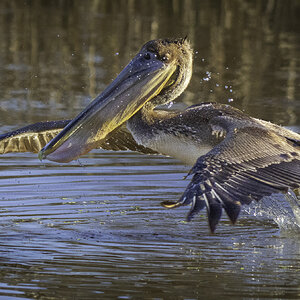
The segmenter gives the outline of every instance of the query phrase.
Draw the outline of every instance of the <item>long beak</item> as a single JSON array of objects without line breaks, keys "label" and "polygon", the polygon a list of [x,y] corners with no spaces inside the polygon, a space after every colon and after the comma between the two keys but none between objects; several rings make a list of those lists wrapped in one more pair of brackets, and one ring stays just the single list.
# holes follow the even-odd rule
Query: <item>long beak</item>
[{"label": "long beak", "polygon": [[98,96],[73,120],[53,139],[40,151],[38,156],[41,160],[46,158],[53,161],[62,162],[68,162],[75,159],[91,150],[112,131],[126,121],[133,115],[148,101],[157,95],[167,84],[170,78],[176,69],[176,65],[170,63],[167,65],[157,59],[149,60],[145,60],[141,54],[137,54],[137,56],[130,62],[110,85]]}]

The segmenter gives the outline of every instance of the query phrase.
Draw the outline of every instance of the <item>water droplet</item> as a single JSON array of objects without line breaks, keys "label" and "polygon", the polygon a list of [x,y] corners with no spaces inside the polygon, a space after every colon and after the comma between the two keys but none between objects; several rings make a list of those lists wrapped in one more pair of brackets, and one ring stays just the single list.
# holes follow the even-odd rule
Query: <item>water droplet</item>
[{"label": "water droplet", "polygon": [[235,100],[233,98],[229,98],[228,101],[229,102],[233,102]]},{"label": "water droplet", "polygon": [[205,81],[209,81],[211,78],[211,72],[207,71],[206,72],[207,77],[204,77],[203,80]]},{"label": "water droplet", "polygon": [[170,108],[173,106],[173,101],[169,102],[167,107]]}]

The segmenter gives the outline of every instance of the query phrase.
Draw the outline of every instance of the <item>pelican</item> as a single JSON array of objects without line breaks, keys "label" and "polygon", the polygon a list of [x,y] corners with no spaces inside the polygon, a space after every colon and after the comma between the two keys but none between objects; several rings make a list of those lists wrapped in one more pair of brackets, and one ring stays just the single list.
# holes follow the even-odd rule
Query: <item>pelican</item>
[{"label": "pelican", "polygon": [[188,175],[192,177],[179,201],[165,201],[161,204],[168,209],[190,204],[187,220],[191,220],[199,211],[206,207],[210,231],[214,232],[224,209],[230,220],[234,225],[241,210],[241,206],[276,193],[286,193],[289,189],[294,190],[300,188],[300,135],[277,125],[251,117],[233,107],[216,103],[203,103],[189,107],[181,111],[157,110],[157,106],[168,103],[176,98],[186,89],[192,74],[192,50],[189,42],[185,39],[160,39],[147,42],[140,51],[107,88],[98,96],[73,120],[53,121],[36,123],[0,136],[0,152],[39,152],[39,158],[59,162],[68,162],[77,158],[95,148],[114,150],[130,150],[145,153],[157,153],[177,158],[192,167]]}]

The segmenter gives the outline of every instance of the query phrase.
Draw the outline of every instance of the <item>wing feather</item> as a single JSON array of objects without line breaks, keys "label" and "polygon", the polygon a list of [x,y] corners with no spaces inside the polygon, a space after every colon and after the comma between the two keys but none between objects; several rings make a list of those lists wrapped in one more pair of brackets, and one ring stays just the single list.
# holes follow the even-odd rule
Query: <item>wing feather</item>
[{"label": "wing feather", "polygon": [[52,139],[68,124],[70,120],[62,120],[58,121],[40,122],[26,126],[8,133],[2,134],[0,136],[0,154],[3,154],[13,152],[30,152],[37,153]]},{"label": "wing feather", "polygon": [[[61,131],[71,120],[62,120],[60,121],[56,121],[40,122],[26,126],[11,132],[0,135],[0,154],[3,154],[13,152],[30,152],[37,153]],[[101,148],[107,150],[119,151],[122,150],[129,150],[147,154],[156,154],[158,153],[151,149],[138,144],[136,142],[125,126],[121,126],[109,134],[105,140],[102,140],[95,144],[95,148]]]},{"label": "wing feather", "polygon": [[[300,135],[287,130],[273,124],[248,117],[242,118],[242,112],[238,112],[234,109],[230,110],[227,106],[221,113],[215,114],[209,121],[211,127],[227,131],[225,139],[205,155],[200,157],[190,172],[193,177],[182,196],[177,202],[163,202],[162,205],[171,208],[192,203],[192,206],[187,216],[188,221],[203,208],[206,207],[208,216],[209,227],[213,233],[222,215],[222,207],[231,221],[236,223],[242,204],[250,204],[252,200],[259,201],[262,197],[281,192],[286,193],[290,189],[300,188]],[[220,110],[220,106],[216,105],[216,109]],[[191,199],[197,199],[193,203]]]}]

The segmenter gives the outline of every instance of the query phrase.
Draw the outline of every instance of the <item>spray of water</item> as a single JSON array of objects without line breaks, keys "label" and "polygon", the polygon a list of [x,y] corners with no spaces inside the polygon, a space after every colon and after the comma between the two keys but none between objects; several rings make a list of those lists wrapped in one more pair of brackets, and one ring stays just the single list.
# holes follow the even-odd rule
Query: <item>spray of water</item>
[{"label": "spray of water", "polygon": [[253,202],[249,207],[245,208],[245,212],[251,215],[270,218],[278,225],[281,231],[290,231],[300,233],[300,197],[297,197],[293,191],[289,191],[285,196],[278,194],[263,198],[260,202]]}]

